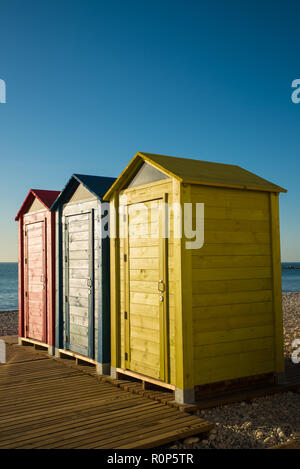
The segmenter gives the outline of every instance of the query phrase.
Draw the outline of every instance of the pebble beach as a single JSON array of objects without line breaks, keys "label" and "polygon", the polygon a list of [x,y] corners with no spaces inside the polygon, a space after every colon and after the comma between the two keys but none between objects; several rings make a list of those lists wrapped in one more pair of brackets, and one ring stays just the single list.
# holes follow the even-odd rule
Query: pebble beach
[{"label": "pebble beach", "polygon": [[[244,449],[248,448],[259,449],[267,448],[281,444],[300,436],[300,393],[288,392],[255,399],[250,403],[243,402],[199,411],[198,416],[213,422],[216,426],[204,440],[197,437],[192,437],[169,446],[171,449]],[[291,293],[283,293],[284,350],[286,360],[291,360],[293,339],[300,338],[300,291]],[[300,366],[299,364],[293,366]]]},{"label": "pebble beach", "polygon": [[15,311],[0,311],[0,337],[2,336],[13,335],[17,335],[18,333],[18,311],[13,310]]},{"label": "pebble beach", "polygon": [[[244,402],[198,411],[199,417],[214,422],[215,427],[204,440],[197,437],[191,437],[168,446],[173,449],[215,449],[266,448],[286,442],[300,434],[300,393],[287,392],[255,399],[248,403]],[[291,360],[293,339],[300,338],[300,292],[283,293],[284,344],[285,359]],[[18,326],[18,311],[0,311],[0,335],[12,335],[17,334]]]}]

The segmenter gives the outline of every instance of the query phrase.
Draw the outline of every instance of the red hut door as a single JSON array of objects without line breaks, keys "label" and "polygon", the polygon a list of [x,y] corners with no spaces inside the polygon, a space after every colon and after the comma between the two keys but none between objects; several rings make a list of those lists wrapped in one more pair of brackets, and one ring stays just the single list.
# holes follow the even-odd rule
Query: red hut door
[{"label": "red hut door", "polygon": [[24,300],[25,308],[25,337],[42,341],[46,341],[47,297],[46,258],[46,220],[41,221],[25,225],[24,238],[24,255],[25,296]]}]

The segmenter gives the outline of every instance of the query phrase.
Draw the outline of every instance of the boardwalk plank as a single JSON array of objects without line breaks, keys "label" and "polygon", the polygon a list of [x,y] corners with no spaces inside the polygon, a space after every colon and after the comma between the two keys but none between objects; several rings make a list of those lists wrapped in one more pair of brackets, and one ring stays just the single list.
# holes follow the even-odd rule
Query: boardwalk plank
[{"label": "boardwalk plank", "polygon": [[168,399],[161,391],[146,391],[148,398],[130,391],[140,390],[140,386],[135,383],[124,383],[124,390],[107,382],[100,381],[93,376],[73,367],[46,356],[30,347],[8,344],[10,362],[0,367],[0,449],[11,448],[116,448],[126,447],[130,448],[157,447],[165,443],[192,435],[209,431],[213,425],[209,422],[160,403],[156,398]]}]

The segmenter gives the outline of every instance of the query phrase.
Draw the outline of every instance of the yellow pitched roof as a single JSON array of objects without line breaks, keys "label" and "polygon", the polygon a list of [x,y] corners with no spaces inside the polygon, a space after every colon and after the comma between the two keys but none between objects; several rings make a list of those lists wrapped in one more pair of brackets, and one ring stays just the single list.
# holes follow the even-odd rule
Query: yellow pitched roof
[{"label": "yellow pitched roof", "polygon": [[275,192],[287,192],[286,190],[238,166],[234,165],[210,162],[192,159],[138,152],[105,195],[103,200],[107,200],[115,189],[122,187],[125,182],[127,172],[136,167],[139,161],[146,161],[165,173],[185,183],[236,188],[242,189]]}]

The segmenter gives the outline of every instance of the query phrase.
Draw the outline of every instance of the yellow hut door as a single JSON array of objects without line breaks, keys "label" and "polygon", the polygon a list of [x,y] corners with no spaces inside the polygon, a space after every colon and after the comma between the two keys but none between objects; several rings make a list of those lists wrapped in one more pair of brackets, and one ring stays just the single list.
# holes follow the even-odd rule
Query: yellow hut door
[{"label": "yellow hut door", "polygon": [[126,206],[125,218],[126,222],[125,235],[124,273],[126,304],[124,315],[125,359],[126,369],[157,379],[168,382],[168,378],[167,315],[168,302],[167,293],[167,239],[162,235],[165,231],[166,207],[163,198],[130,204]]}]

